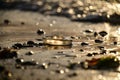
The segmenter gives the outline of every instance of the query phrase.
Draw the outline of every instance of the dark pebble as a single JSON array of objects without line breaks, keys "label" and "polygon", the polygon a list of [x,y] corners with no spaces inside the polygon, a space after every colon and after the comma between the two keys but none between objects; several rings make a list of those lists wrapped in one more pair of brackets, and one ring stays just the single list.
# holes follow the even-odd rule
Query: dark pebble
[{"label": "dark pebble", "polygon": [[95,42],[96,43],[103,43],[103,41],[101,40],[96,39]]},{"label": "dark pebble", "polygon": [[17,43],[12,46],[12,47],[16,49],[19,49],[23,47],[24,46],[20,43]]},{"label": "dark pebble", "polygon": [[94,55],[92,53],[88,53],[87,56],[90,57]]},{"label": "dark pebble", "polygon": [[84,42],[83,42],[82,41],[81,46],[86,46],[90,44]]},{"label": "dark pebble", "polygon": [[5,19],[4,22],[4,24],[9,24],[11,22],[7,19]]},{"label": "dark pebble", "polygon": [[37,45],[42,46],[44,45],[44,43],[40,43]]},{"label": "dark pebble", "polygon": [[103,37],[107,35],[108,33],[106,31],[102,31],[98,33]]},{"label": "dark pebble", "polygon": [[94,32],[94,37],[97,37],[98,35],[98,33],[96,32]]},{"label": "dark pebble", "polygon": [[36,43],[33,41],[27,41],[27,44],[30,45],[34,45]]},{"label": "dark pebble", "polygon": [[92,33],[92,31],[90,30],[85,30],[84,32],[88,33]]},{"label": "dark pebble", "polygon": [[38,62],[34,61],[25,61],[21,63],[21,65],[26,66],[33,66],[38,65]]},{"label": "dark pebble", "polygon": [[78,74],[74,72],[74,73],[69,74],[68,77],[74,77],[78,75]]},{"label": "dark pebble", "polygon": [[28,41],[27,44],[30,45],[34,45],[36,43],[33,41]]},{"label": "dark pebble", "polygon": [[118,45],[117,44],[116,40],[115,42],[113,42],[114,45]]},{"label": "dark pebble", "polygon": [[25,23],[26,22],[21,22],[21,25],[24,25]]},{"label": "dark pebble", "polygon": [[78,50],[81,52],[84,52],[84,50],[82,49]]},{"label": "dark pebble", "polygon": [[32,51],[30,51],[26,53],[26,55],[30,55],[29,56],[34,54],[34,52]]},{"label": "dark pebble", "polygon": [[118,52],[113,50],[108,52],[116,54]]},{"label": "dark pebble", "polygon": [[24,60],[23,58],[22,58],[18,58],[14,61],[17,61],[15,62],[19,64],[25,61]]},{"label": "dark pebble", "polygon": [[91,53],[94,55],[98,55],[99,54],[95,52]]},{"label": "dark pebble", "polygon": [[37,32],[38,35],[46,34],[44,33],[46,32],[41,29],[40,28]]}]

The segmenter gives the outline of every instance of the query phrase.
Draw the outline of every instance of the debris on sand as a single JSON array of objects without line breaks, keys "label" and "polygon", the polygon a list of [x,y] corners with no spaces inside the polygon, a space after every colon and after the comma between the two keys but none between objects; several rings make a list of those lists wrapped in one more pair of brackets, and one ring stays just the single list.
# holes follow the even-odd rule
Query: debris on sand
[{"label": "debris on sand", "polygon": [[115,56],[105,56],[107,57],[95,58],[90,59],[92,60],[87,60],[77,63],[70,63],[68,67],[67,65],[67,67],[72,70],[79,68],[83,67],[81,68],[86,69],[117,69],[118,68],[120,63],[119,59]]},{"label": "debris on sand", "polygon": [[115,56],[108,56],[106,57],[96,58],[92,58],[92,60],[86,60],[82,62],[81,63],[82,68],[88,69],[89,68],[95,69],[93,68],[98,69],[113,69],[118,68],[120,63],[119,59]]}]

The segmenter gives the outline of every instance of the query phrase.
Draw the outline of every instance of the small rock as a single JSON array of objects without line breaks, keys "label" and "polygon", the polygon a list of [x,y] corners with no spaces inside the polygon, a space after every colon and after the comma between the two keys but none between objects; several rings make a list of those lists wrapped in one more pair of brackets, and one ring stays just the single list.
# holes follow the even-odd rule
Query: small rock
[{"label": "small rock", "polygon": [[25,61],[21,63],[21,65],[26,66],[33,66],[38,65],[38,62],[34,61]]},{"label": "small rock", "polygon": [[78,75],[75,71],[74,73],[69,74],[68,77],[74,77]]},{"label": "small rock", "polygon": [[96,43],[103,43],[103,41],[101,40],[96,39],[95,42]]},{"label": "small rock", "polygon": [[39,35],[45,34],[45,30],[44,32],[43,29],[39,29],[37,32],[38,36]]},{"label": "small rock", "polygon": [[26,22],[21,22],[21,25],[24,25],[25,23]]},{"label": "small rock", "polygon": [[71,39],[79,39],[79,37],[75,36],[71,36]]},{"label": "small rock", "polygon": [[12,47],[16,49],[19,49],[23,47],[24,46],[20,43],[17,43],[12,46]]},{"label": "small rock", "polygon": [[46,44],[43,43],[39,43],[38,46],[42,46]]},{"label": "small rock", "polygon": [[15,62],[19,64],[25,61],[24,60],[23,58],[22,58],[18,58],[14,61],[17,61]]},{"label": "small rock", "polygon": [[115,42],[113,42],[114,45],[118,45],[117,44],[116,40]]},{"label": "small rock", "polygon": [[28,41],[27,44],[30,45],[34,45],[36,43],[33,41]]},{"label": "small rock", "polygon": [[98,33],[103,37],[105,37],[108,33],[106,31],[102,31]]},{"label": "small rock", "polygon": [[93,30],[86,30],[83,32],[88,33],[93,33]]},{"label": "small rock", "polygon": [[78,50],[81,52],[84,52],[84,50],[82,49]]},{"label": "small rock", "polygon": [[5,19],[4,22],[4,24],[9,24],[11,22],[7,19]]},{"label": "small rock", "polygon": [[56,70],[56,73],[60,73],[61,74],[65,73],[64,70]]},{"label": "small rock", "polygon": [[94,37],[97,37],[98,35],[98,33],[96,32],[94,32]]},{"label": "small rock", "polygon": [[32,51],[30,51],[26,53],[26,55],[30,55],[29,56],[34,54],[34,52]]},{"label": "small rock", "polygon": [[108,52],[116,54],[118,52],[114,50]]},{"label": "small rock", "polygon": [[94,55],[92,53],[88,53],[87,56],[90,57]]},{"label": "small rock", "polygon": [[86,46],[90,44],[84,42],[83,42],[82,41],[81,46]]},{"label": "small rock", "polygon": [[97,55],[99,54],[95,52],[92,53],[94,56]]},{"label": "small rock", "polygon": [[41,65],[42,69],[47,69],[48,68],[48,64],[44,63]]}]

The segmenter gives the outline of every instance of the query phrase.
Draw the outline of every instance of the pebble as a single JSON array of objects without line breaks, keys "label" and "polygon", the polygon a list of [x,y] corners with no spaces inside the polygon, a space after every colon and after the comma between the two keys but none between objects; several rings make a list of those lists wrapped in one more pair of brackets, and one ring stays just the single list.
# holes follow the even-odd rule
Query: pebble
[{"label": "pebble", "polygon": [[25,62],[21,62],[20,65],[25,66],[33,66],[38,65],[38,62],[34,61],[23,61]]},{"label": "pebble", "polygon": [[94,37],[97,37],[98,35],[98,33],[96,32],[94,32]]},{"label": "pebble", "polygon": [[88,53],[87,56],[90,57],[94,55],[92,53]]},{"label": "pebble", "polygon": [[27,41],[27,44],[30,45],[34,45],[36,43],[33,41]]},{"label": "pebble", "polygon": [[45,34],[45,31],[43,29],[39,29],[38,31],[37,29],[37,34],[40,35]]},{"label": "pebble", "polygon": [[95,43],[103,43],[103,41],[98,39],[97,39],[96,38]]},{"label": "pebble", "polygon": [[78,50],[81,52],[84,52],[84,50],[82,49]]},{"label": "pebble", "polygon": [[81,46],[86,46],[90,44],[84,42],[83,42],[82,41]]},{"label": "pebble", "polygon": [[47,69],[48,68],[48,64],[44,63],[43,62],[41,66],[42,68],[43,69]]},{"label": "pebble", "polygon": [[29,56],[34,54],[34,52],[32,51],[30,51],[26,53],[26,55],[30,55]]},{"label": "pebble", "polygon": [[18,58],[14,61],[17,61],[15,62],[19,64],[25,61],[24,60],[23,58],[22,58]]},{"label": "pebble", "polygon": [[71,36],[72,39],[76,39],[76,40],[80,38],[76,36]]},{"label": "pebble", "polygon": [[61,74],[65,73],[65,71],[61,69],[62,70],[56,70],[56,73],[60,73]]},{"label": "pebble", "polygon": [[20,43],[17,43],[12,46],[12,47],[16,49],[19,49],[23,47],[24,46]]},{"label": "pebble", "polygon": [[88,33],[93,33],[93,30],[86,30],[83,32]]},{"label": "pebble", "polygon": [[96,55],[98,55],[98,53],[96,52],[91,53],[95,56]]},{"label": "pebble", "polygon": [[108,52],[116,54],[118,52],[114,50],[112,50]]},{"label": "pebble", "polygon": [[25,25],[25,22],[21,22],[21,25]]},{"label": "pebble", "polygon": [[70,74],[69,73],[68,77],[74,77],[79,75],[75,72]]},{"label": "pebble", "polygon": [[10,22],[10,20],[6,19],[3,21],[5,22],[3,23],[8,25]]},{"label": "pebble", "polygon": [[102,31],[98,33],[103,37],[105,37],[108,33],[106,31]]},{"label": "pebble", "polygon": [[116,40],[115,42],[113,42],[114,45],[118,45],[117,44]]}]

